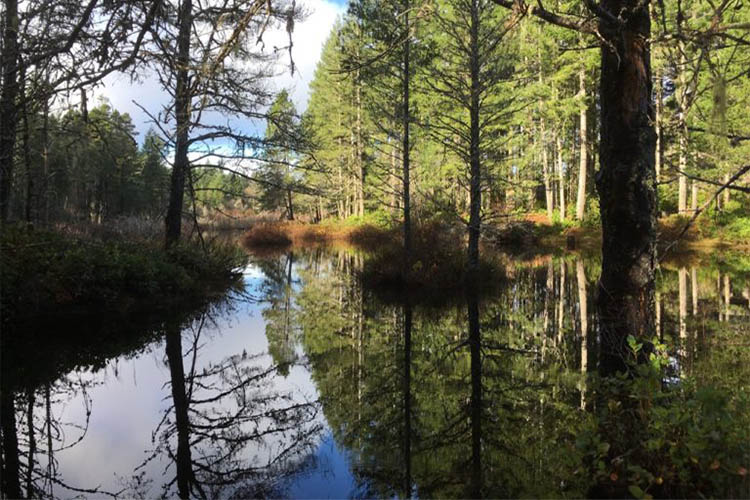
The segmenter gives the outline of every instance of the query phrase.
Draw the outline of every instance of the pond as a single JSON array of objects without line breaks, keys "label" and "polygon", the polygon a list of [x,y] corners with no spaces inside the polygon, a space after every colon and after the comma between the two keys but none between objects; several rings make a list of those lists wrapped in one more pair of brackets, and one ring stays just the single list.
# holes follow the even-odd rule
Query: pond
[{"label": "pond", "polygon": [[[493,292],[480,296],[439,297],[424,305],[412,299],[385,298],[358,286],[357,273],[367,256],[348,249],[309,248],[254,259],[244,272],[245,290],[214,306],[177,319],[162,319],[138,337],[138,344],[63,367],[66,375],[16,384],[16,427],[23,486],[44,497],[175,497],[181,494],[205,498],[250,497],[330,498],[363,497],[580,497],[590,494],[591,478],[582,468],[581,432],[597,405],[591,378],[597,364],[597,330],[594,300],[600,261],[575,255],[505,258],[507,279]],[[656,338],[667,346],[664,385],[718,383],[746,393],[750,384],[750,273],[742,258],[710,254],[662,264],[658,278]],[[15,360],[13,370],[28,374],[42,369],[39,361]],[[736,494],[748,496],[746,476],[737,476]],[[102,335],[116,327],[96,325]]]}]

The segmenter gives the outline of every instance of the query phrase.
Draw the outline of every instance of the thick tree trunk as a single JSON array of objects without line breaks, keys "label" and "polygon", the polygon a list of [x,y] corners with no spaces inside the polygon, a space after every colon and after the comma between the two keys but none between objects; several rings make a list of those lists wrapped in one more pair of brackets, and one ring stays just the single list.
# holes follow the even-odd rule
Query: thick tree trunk
[{"label": "thick tree trunk", "polygon": [[178,14],[179,31],[177,42],[178,48],[177,61],[175,106],[176,126],[175,157],[171,175],[169,203],[165,221],[166,227],[166,242],[167,248],[179,241],[181,234],[182,216],[184,197],[185,182],[189,165],[188,153],[191,106],[190,84],[189,79],[190,44],[192,25],[192,0],[182,0]]},{"label": "thick tree trunk", "polygon": [[479,110],[480,106],[480,65],[479,42],[479,6],[477,0],[472,0],[470,16],[471,16],[470,39],[470,84],[471,88],[470,103],[470,146],[469,150],[470,166],[470,199],[468,257],[468,272],[472,279],[476,277],[479,267],[479,254],[481,191],[480,140]]},{"label": "thick tree trunk", "polygon": [[587,136],[588,132],[587,115],[588,108],[586,100],[585,70],[581,69],[579,76],[579,94],[582,100],[581,107],[579,114],[579,125],[580,155],[578,179],[578,185],[576,209],[576,220],[580,221],[583,220],[585,213],[587,170],[588,162],[588,145]]},{"label": "thick tree trunk", "polygon": [[650,35],[649,3],[636,0],[604,0],[601,5],[607,12],[623,13],[623,26],[612,26],[602,20],[600,30],[608,42],[602,45],[600,90],[601,116],[600,168],[597,178],[603,232],[601,277],[599,281],[597,306],[600,319],[601,345],[600,368],[604,376],[626,369],[627,337],[648,338],[653,333],[656,220],[656,202],[654,156],[655,150],[654,114],[651,99],[652,85],[648,42]]},{"label": "thick tree trunk", "polygon": [[19,92],[18,69],[19,56],[18,35],[19,24],[18,13],[18,0],[4,0],[5,8],[2,56],[0,58],[0,65],[2,72],[2,90],[0,94],[0,220],[4,221],[8,218],[9,212],[13,172],[17,122],[17,105],[16,100]]}]

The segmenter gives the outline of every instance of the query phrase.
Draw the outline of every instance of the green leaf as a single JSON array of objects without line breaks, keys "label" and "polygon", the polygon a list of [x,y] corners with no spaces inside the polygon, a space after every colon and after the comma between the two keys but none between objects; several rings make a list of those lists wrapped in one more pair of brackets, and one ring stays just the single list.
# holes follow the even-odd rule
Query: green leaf
[{"label": "green leaf", "polygon": [[644,496],[644,492],[641,488],[636,485],[630,485],[628,488],[629,492],[636,498],[643,498]]}]

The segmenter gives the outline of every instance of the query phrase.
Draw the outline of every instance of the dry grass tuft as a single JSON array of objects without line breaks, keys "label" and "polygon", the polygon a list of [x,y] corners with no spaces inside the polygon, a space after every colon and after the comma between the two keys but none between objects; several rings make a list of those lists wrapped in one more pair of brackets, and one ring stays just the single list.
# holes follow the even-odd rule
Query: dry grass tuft
[{"label": "dry grass tuft", "polygon": [[253,226],[247,233],[244,238],[245,245],[251,248],[287,247],[293,244],[292,240],[282,226],[277,224],[261,223]]},{"label": "dry grass tuft", "polygon": [[404,268],[405,256],[400,233],[376,250],[371,258],[366,261],[361,276],[363,284],[370,288],[396,289],[401,288],[441,292],[463,290],[467,285],[484,287],[500,280],[503,275],[501,268],[495,261],[484,256],[480,263],[480,271],[475,279],[481,283],[469,282],[466,268],[467,256],[462,229],[438,223],[429,223],[415,227],[413,233],[411,266]]}]

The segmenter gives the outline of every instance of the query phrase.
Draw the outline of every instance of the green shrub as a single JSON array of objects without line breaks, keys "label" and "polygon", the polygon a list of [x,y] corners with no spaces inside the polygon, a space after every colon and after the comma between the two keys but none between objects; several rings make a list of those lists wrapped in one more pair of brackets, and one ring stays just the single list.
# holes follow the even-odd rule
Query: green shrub
[{"label": "green shrub", "polygon": [[44,231],[31,231],[21,227],[5,226],[0,237],[2,251],[0,270],[2,274],[2,304],[4,325],[20,318],[31,318],[36,315],[87,311],[167,308],[179,301],[192,300],[225,288],[239,279],[238,268],[244,266],[247,258],[238,248],[211,242],[204,246],[196,242],[182,243],[165,252],[160,241],[149,244],[113,239],[101,241]]}]

